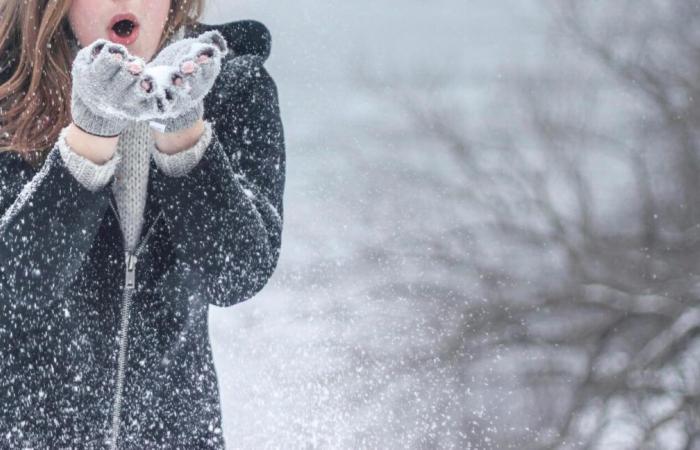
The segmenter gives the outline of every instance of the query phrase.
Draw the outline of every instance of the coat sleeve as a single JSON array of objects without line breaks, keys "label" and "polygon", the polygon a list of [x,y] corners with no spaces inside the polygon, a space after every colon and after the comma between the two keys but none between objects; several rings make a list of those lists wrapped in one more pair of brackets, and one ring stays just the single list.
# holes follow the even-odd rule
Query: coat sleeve
[{"label": "coat sleeve", "polygon": [[15,152],[0,152],[0,292],[14,301],[23,301],[41,307],[50,305],[41,302],[60,298],[67,285],[72,281],[93,241],[107,207],[109,196],[106,188],[93,192],[80,183],[62,160],[57,143],[49,153],[41,169],[36,171]]},{"label": "coat sleeve", "polygon": [[280,254],[283,225],[283,197],[285,178],[285,147],[276,84],[263,65],[263,59],[247,56],[234,58],[224,64],[218,80],[205,102],[205,118],[211,128],[211,138],[198,164],[184,176],[169,176],[155,165],[153,181],[155,195],[163,212],[175,247],[176,266],[164,278],[163,287],[184,290],[188,295],[217,306],[230,306],[251,298],[263,288],[274,271]]}]

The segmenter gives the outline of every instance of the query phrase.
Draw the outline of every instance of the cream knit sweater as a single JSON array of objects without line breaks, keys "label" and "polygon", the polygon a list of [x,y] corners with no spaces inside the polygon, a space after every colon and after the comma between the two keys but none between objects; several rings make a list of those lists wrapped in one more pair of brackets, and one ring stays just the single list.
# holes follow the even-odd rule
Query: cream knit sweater
[{"label": "cream knit sweater", "polygon": [[[139,240],[142,230],[144,211],[146,200],[150,160],[151,156],[159,168],[168,176],[184,176],[197,165],[211,140],[212,131],[211,124],[205,121],[205,131],[199,141],[191,148],[172,155],[160,152],[155,145],[148,122],[132,122],[120,136],[115,154],[110,160],[103,164],[97,164],[76,153],[67,145],[65,138],[67,127],[61,131],[58,140],[60,154],[70,172],[83,186],[92,191],[96,191],[104,187],[114,175],[115,181],[111,187],[116,201],[125,243],[127,250],[133,251]],[[181,29],[169,42],[182,39],[183,33]]]}]

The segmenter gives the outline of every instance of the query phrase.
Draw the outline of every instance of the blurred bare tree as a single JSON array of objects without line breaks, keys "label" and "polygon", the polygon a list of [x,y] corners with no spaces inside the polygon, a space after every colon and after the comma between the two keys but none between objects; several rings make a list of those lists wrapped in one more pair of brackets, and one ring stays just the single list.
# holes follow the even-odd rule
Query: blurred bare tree
[{"label": "blurred bare tree", "polygon": [[[530,448],[700,449],[700,308],[698,304],[700,248],[700,2],[689,0],[596,1],[551,0],[551,45],[543,62],[534,68],[512,67],[496,85],[501,95],[485,111],[470,112],[465,76],[410,70],[406,76],[377,79],[371,70],[358,72],[359,84],[386,98],[406,119],[394,128],[371,130],[378,138],[393,142],[408,168],[394,175],[397,188],[392,204],[378,203],[377,211],[388,207],[405,225],[382,245],[367,243],[368,262],[417,257],[428,272],[374,288],[372,296],[401,292],[405,298],[442,305],[433,311],[451,316],[435,326],[438,343],[428,358],[414,348],[406,351],[421,364],[449,367],[464,389],[491,390],[496,401],[515,376],[520,403],[500,406],[502,411],[485,422],[474,422],[467,395],[459,399],[456,423],[468,443],[475,423],[496,428],[497,440],[471,440],[472,448],[524,448],[524,437]],[[387,189],[386,179],[377,178],[373,189]],[[488,373],[489,382],[474,383],[479,374]],[[410,214],[420,209],[423,218]]]}]

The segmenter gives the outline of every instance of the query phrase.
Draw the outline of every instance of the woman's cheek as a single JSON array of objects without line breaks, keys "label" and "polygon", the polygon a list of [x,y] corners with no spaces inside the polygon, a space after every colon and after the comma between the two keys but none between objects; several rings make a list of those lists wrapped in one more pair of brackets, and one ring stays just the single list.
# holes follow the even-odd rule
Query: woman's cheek
[{"label": "woman's cheek", "polygon": [[168,16],[170,2],[166,0],[158,0],[157,2],[153,2],[155,7],[149,8],[147,14],[144,18],[142,25],[146,25],[146,29],[142,29],[144,40],[142,47],[143,54],[144,59],[150,60],[156,53],[161,36],[164,31]]}]

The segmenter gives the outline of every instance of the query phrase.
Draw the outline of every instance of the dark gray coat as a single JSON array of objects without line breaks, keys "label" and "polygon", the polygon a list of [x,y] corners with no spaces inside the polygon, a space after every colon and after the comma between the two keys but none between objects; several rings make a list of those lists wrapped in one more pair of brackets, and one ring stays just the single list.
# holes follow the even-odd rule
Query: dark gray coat
[{"label": "dark gray coat", "polygon": [[[285,148],[276,85],[263,65],[270,52],[270,34],[264,25],[255,21],[239,21],[217,26],[199,25],[185,34],[191,36],[213,28],[222,32],[230,48],[215,86],[205,100],[205,119],[213,122],[213,139],[199,164],[185,177],[168,177],[151,161],[143,236],[136,252],[133,270],[129,270],[110,184],[96,193],[85,189],[69,172],[54,146],[40,170],[36,171],[16,153],[0,152],[0,448],[28,446],[35,448],[105,448],[116,438],[117,448],[224,448],[219,393],[208,334],[208,305],[230,306],[251,298],[262,289],[276,268],[281,245],[285,175]],[[127,287],[129,277],[135,278],[134,288]]]}]

